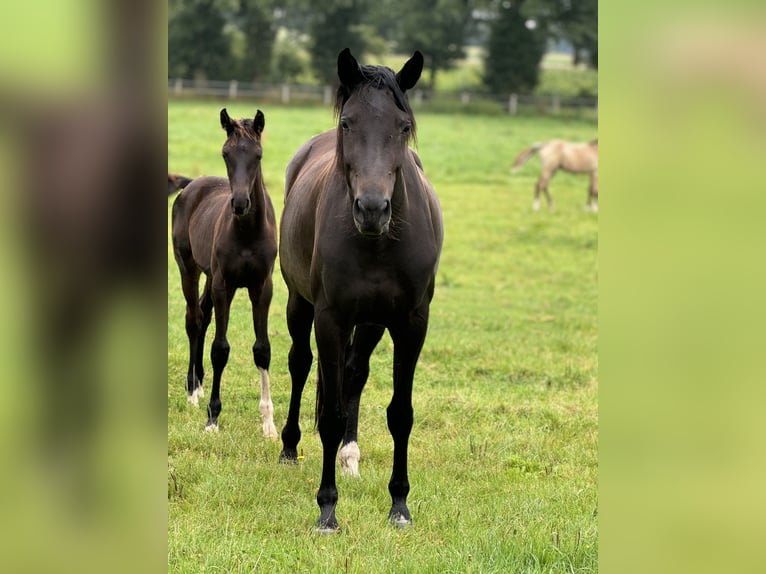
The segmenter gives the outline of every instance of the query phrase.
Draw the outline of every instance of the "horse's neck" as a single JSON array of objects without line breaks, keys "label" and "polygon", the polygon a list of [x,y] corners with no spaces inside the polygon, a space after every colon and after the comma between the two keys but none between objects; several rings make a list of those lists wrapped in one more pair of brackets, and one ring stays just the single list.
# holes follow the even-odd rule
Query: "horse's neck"
[{"label": "horse's neck", "polygon": [[261,170],[259,170],[251,185],[250,192],[251,207],[247,216],[237,219],[239,228],[243,230],[253,229],[260,229],[265,223],[267,215],[267,191],[263,182]]}]

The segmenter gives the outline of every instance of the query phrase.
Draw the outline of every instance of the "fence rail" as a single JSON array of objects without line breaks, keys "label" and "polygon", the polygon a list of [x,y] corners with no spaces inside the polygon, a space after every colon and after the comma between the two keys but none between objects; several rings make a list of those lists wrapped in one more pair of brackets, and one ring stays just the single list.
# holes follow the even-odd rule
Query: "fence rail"
[{"label": "fence rail", "polygon": [[[445,109],[453,110],[483,108],[503,109],[508,113],[513,115],[530,112],[549,115],[573,114],[593,116],[597,114],[598,98],[526,95],[510,94],[506,97],[499,97],[481,93],[465,91],[457,92],[431,92],[416,88],[409,96],[413,107],[438,110]],[[319,86],[288,84],[244,83],[234,81],[199,81],[184,79],[168,79],[168,96],[175,99],[192,98],[211,98],[231,100],[256,100],[265,102],[287,104],[313,104],[329,106],[333,102],[334,92],[330,86]]]}]

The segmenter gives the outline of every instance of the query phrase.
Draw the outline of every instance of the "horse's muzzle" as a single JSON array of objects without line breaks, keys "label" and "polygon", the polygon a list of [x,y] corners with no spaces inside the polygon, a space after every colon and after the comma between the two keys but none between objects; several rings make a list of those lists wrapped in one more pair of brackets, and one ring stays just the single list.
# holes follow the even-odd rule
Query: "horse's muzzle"
[{"label": "horse's muzzle", "polygon": [[359,198],[354,201],[353,206],[353,216],[354,222],[358,230],[362,235],[376,237],[388,232],[392,213],[390,200],[383,198]]},{"label": "horse's muzzle", "polygon": [[249,211],[250,207],[250,201],[249,197],[245,196],[234,196],[231,200],[231,205],[232,213],[236,216],[240,216],[245,215]]}]

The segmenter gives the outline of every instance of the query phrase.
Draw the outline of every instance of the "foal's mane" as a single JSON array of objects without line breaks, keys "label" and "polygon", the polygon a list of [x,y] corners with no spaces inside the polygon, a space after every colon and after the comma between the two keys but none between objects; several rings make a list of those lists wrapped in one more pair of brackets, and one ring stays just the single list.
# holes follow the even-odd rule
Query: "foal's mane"
[{"label": "foal's mane", "polygon": [[[353,93],[364,87],[368,87],[390,91],[397,107],[408,115],[411,125],[410,138],[416,142],[416,125],[415,118],[407,97],[398,84],[395,73],[391,68],[384,66],[360,65],[359,69],[362,77],[362,81],[353,86],[347,86],[341,83],[338,88],[334,108],[334,112],[336,120],[340,117],[343,107]],[[340,135],[342,132],[340,126],[338,127]],[[341,140],[339,136],[339,146]]]},{"label": "foal's mane", "polygon": [[232,118],[231,120],[231,124],[234,129],[232,135],[236,135],[238,137],[244,137],[257,142],[257,135],[253,125],[253,120],[248,118],[246,119],[236,120]]}]

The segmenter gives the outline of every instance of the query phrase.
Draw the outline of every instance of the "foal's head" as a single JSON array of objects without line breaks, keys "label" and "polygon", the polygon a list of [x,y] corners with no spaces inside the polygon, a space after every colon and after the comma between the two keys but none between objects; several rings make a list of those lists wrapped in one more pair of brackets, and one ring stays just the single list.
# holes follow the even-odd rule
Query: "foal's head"
[{"label": "foal's head", "polygon": [[417,50],[398,73],[384,66],[360,66],[347,48],[338,55],[338,75],[340,82],[336,103],[336,111],[339,116],[337,160],[345,176],[352,205],[353,220],[359,232],[364,235],[373,237],[388,233],[392,212],[391,202],[397,176],[406,158],[408,142],[415,134],[415,119],[404,93],[415,85],[419,78],[423,67],[423,55]]},{"label": "foal's head", "polygon": [[220,111],[221,126],[227,131],[227,138],[222,149],[222,153],[226,166],[231,189],[231,208],[235,216],[241,216],[248,212],[252,204],[251,194],[260,171],[260,165],[262,156],[261,135],[265,125],[265,119],[262,111],[258,110],[253,120],[248,119],[236,120],[231,119],[225,108]]}]

